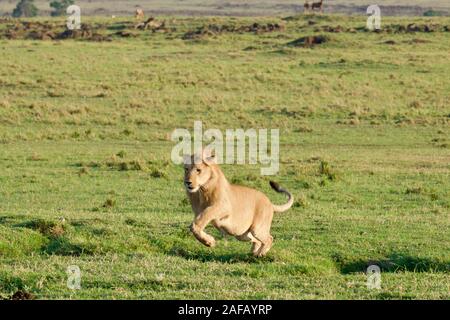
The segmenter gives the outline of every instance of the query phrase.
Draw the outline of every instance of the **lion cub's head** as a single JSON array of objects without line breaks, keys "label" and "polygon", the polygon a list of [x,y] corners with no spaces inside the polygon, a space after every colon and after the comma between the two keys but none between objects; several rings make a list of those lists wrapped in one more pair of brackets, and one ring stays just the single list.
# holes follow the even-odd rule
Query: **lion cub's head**
[{"label": "lion cub's head", "polygon": [[215,163],[215,156],[210,149],[204,149],[200,155],[198,154],[188,155],[184,157],[184,184],[188,192],[192,193],[196,192],[210,180],[213,174],[213,169],[212,167]]}]

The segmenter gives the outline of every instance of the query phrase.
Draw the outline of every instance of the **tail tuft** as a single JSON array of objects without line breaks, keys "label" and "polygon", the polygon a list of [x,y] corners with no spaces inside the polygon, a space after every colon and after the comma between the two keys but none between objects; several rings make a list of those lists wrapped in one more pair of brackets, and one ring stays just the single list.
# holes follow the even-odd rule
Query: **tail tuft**
[{"label": "tail tuft", "polygon": [[270,183],[270,185],[272,188],[273,189],[278,192],[283,192],[279,189],[281,189],[280,185],[276,182],[272,181],[268,182]]},{"label": "tail tuft", "polygon": [[287,210],[292,206],[294,201],[293,197],[291,193],[284,189],[277,183],[273,181],[269,181],[270,185],[276,192],[280,193],[284,193],[288,197],[288,201],[286,204],[282,205],[276,205],[272,204],[275,212],[283,212]]}]

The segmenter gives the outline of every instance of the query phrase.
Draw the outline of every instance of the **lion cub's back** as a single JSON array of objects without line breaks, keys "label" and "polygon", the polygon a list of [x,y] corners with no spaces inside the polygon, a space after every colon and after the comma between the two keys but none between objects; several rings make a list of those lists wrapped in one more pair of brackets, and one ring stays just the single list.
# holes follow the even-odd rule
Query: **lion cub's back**
[{"label": "lion cub's back", "polygon": [[238,185],[231,185],[232,197],[234,204],[244,209],[254,210],[257,206],[267,204],[271,204],[270,200],[269,200],[265,194],[255,189],[244,186]]}]

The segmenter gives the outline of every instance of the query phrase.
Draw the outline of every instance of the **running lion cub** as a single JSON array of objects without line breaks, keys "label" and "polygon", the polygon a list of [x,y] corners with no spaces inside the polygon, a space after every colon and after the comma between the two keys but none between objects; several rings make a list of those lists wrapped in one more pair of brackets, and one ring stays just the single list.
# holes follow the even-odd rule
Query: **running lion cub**
[{"label": "running lion cub", "polygon": [[204,231],[205,227],[210,223],[220,231],[233,236],[239,240],[252,242],[252,255],[259,257],[265,256],[272,246],[273,238],[270,233],[271,224],[274,212],[283,212],[291,208],[294,201],[292,195],[273,181],[269,183],[276,192],[287,194],[288,202],[283,205],[274,205],[262,192],[242,186],[230,184],[215,161],[215,157],[209,149],[204,149],[201,156],[197,155],[185,156],[184,163],[185,172],[184,183],[195,217],[190,229],[194,235],[200,242],[209,247],[215,247],[215,239]]}]

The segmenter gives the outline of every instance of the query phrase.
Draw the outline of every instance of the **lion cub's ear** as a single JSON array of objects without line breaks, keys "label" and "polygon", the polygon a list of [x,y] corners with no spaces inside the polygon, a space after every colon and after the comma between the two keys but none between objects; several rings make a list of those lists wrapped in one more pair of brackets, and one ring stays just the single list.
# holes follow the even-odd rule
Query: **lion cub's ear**
[{"label": "lion cub's ear", "polygon": [[204,148],[202,152],[202,158],[204,163],[208,165],[212,164],[216,164],[216,158],[214,150],[210,148]]}]

